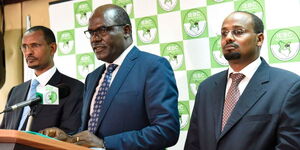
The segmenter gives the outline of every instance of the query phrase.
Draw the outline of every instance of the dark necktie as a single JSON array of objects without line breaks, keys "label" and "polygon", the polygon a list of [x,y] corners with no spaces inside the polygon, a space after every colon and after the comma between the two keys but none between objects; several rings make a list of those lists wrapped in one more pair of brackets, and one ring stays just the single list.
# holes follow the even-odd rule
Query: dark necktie
[{"label": "dark necktie", "polygon": [[107,68],[103,81],[101,84],[97,94],[96,97],[94,105],[92,114],[88,124],[88,131],[92,132],[90,133],[95,133],[98,124],[98,120],[100,115],[101,108],[105,99],[107,92],[109,88],[112,76],[112,72],[114,71],[117,66],[116,64],[110,64]]},{"label": "dark necktie", "polygon": [[230,76],[231,79],[232,77],[232,82],[230,87],[228,91],[225,99],[223,113],[222,125],[222,129],[223,131],[224,127],[228,120],[231,115],[232,111],[234,108],[236,104],[239,99],[240,95],[240,92],[238,88],[238,85],[245,76],[246,75],[244,75],[240,73],[234,73],[236,74],[231,73]]}]

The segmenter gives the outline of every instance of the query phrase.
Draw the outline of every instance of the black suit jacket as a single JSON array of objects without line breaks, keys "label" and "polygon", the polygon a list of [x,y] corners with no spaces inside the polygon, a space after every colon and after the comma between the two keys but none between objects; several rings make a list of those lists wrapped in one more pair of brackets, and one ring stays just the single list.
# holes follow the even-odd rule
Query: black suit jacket
[{"label": "black suit jacket", "polygon": [[[56,71],[47,84],[55,86],[56,85],[63,83],[70,87],[70,94],[66,97],[59,100],[59,105],[44,105],[38,104],[36,107],[36,114],[32,122],[31,131],[38,131],[50,127],[57,127],[63,130],[68,133],[72,133],[78,130],[81,121],[80,117],[81,115],[82,103],[83,83],[79,81],[62,74],[58,71]],[[7,107],[26,100],[28,91],[29,91],[31,80],[26,82],[12,88],[9,94],[8,99],[6,106]],[[18,109],[11,112],[5,113],[1,125],[1,129],[18,129],[19,124],[23,110],[24,109]]]},{"label": "black suit jacket", "polygon": [[227,70],[214,75],[201,83],[198,90],[185,146],[185,150],[276,150],[300,150],[300,77],[293,73],[276,68],[270,67],[262,58],[262,63],[249,82],[236,105],[222,132],[221,131],[222,114],[225,96],[225,92],[227,80]]}]

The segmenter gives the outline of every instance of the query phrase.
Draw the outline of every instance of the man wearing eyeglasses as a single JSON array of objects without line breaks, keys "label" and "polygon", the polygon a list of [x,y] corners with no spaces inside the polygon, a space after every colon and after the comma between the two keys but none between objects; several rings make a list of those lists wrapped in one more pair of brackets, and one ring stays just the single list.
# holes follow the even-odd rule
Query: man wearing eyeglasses
[{"label": "man wearing eyeglasses", "polygon": [[88,30],[84,32],[90,40],[92,48],[98,59],[106,63],[101,66],[87,76],[85,84],[83,109],[82,114],[82,124],[79,133],[72,136],[68,136],[55,127],[40,132],[47,135],[88,147],[95,147],[120,150],[124,149],[128,150],[139,149],[162,149],[173,145],[177,142],[179,135],[179,117],[177,105],[178,101],[178,93],[173,71],[169,63],[165,58],[157,56],[141,51],[133,45],[132,34],[132,29],[129,17],[124,9],[115,5],[108,4],[98,7],[89,20]]},{"label": "man wearing eyeglasses", "polygon": [[216,74],[203,81],[199,86],[185,146],[185,150],[272,150],[300,150],[300,77],[297,75],[288,71],[269,66],[263,58],[259,57],[264,38],[263,30],[263,23],[261,19],[251,13],[238,11],[232,13],[224,20],[221,30],[221,43],[223,55],[229,61],[229,69]]},{"label": "man wearing eyeglasses", "polygon": [[[31,107],[27,106],[21,109],[17,109],[11,112],[5,112],[0,128],[3,129],[25,130],[26,128],[36,132],[46,128],[55,126],[70,134],[76,132],[80,125],[81,110],[82,108],[83,83],[59,72],[54,64],[53,58],[57,48],[56,41],[54,34],[49,28],[42,26],[35,26],[25,31],[25,32],[22,38],[22,42],[21,49],[28,67],[34,70],[34,78],[12,88],[8,96],[8,100],[6,106],[10,106],[34,98],[36,93],[36,88],[42,88],[48,84],[53,86],[64,85],[65,90],[60,90],[66,93],[58,93],[66,96],[59,99],[59,105],[46,105],[38,104]],[[33,114],[33,119],[31,123],[31,127],[27,126],[28,114]]]}]

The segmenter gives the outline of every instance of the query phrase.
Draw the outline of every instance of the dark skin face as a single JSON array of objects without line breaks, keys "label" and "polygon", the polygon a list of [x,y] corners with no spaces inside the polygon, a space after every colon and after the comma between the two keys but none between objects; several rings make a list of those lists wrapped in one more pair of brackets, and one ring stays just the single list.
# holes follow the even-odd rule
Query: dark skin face
[{"label": "dark skin face", "polygon": [[258,34],[254,32],[254,25],[252,19],[252,17],[248,14],[240,12],[236,12],[231,14],[224,20],[221,31],[222,35],[221,43],[222,49],[223,54],[228,61],[230,66],[232,67],[234,71],[239,71],[258,58],[260,53],[260,48],[263,43],[264,37],[263,33],[258,33]]},{"label": "dark skin face", "polygon": [[[126,37],[130,34],[131,34],[131,27],[128,25],[124,26],[116,26],[109,28],[109,29],[105,35],[101,35],[97,33],[90,38],[91,45],[96,56],[98,60],[100,60],[106,62],[111,63],[120,56],[123,52],[131,43],[129,42],[128,41]],[[106,26],[117,25],[112,19],[115,14],[116,16],[116,11],[112,9],[106,9],[109,7],[100,7],[95,10],[95,11],[91,18],[90,17],[89,23],[88,30],[93,31],[97,29],[102,26]]]},{"label": "dark skin face", "polygon": [[47,43],[44,37],[44,35],[42,31],[38,30],[37,31],[31,32],[26,32],[23,37],[22,40],[22,52],[26,60],[26,62],[29,68],[34,69],[37,76],[48,70],[54,66],[53,58],[56,51],[56,43]]}]

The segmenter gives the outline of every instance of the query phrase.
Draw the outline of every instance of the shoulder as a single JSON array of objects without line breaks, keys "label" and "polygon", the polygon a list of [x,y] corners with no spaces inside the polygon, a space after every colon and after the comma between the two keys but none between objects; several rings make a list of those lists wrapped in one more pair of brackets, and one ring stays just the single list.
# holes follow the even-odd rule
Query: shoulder
[{"label": "shoulder", "polygon": [[76,79],[61,73],[61,80],[64,84],[65,83],[69,85],[83,87],[83,83],[80,81]]}]

